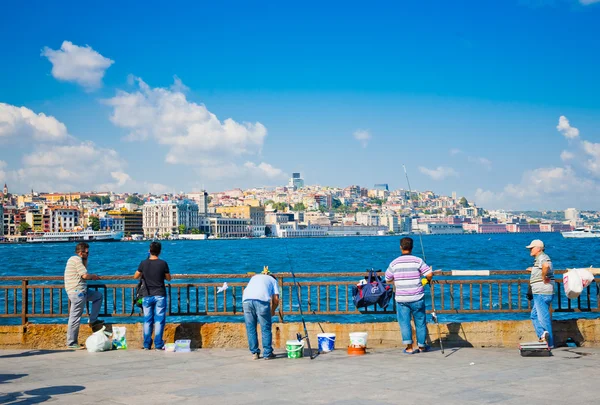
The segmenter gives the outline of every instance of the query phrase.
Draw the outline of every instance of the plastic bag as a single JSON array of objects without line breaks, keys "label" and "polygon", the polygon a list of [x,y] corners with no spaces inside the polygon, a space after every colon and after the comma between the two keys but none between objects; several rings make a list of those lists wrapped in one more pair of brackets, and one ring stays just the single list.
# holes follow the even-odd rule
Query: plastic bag
[{"label": "plastic bag", "polygon": [[563,283],[566,296],[570,299],[578,298],[584,288],[590,285],[594,280],[594,276],[591,272],[586,269],[570,269],[563,277]]},{"label": "plastic bag", "polygon": [[90,353],[106,351],[112,349],[112,343],[108,336],[110,336],[109,332],[105,332],[105,327],[102,327],[102,329],[95,332],[87,338],[85,344],[86,348]]},{"label": "plastic bag", "polygon": [[126,332],[126,327],[123,327],[113,326],[113,336],[112,345],[114,349],[127,349]]}]

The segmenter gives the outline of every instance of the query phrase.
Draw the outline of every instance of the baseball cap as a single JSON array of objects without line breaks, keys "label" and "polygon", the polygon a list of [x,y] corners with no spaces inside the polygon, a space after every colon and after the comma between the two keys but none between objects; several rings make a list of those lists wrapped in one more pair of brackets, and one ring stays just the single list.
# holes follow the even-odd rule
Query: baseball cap
[{"label": "baseball cap", "polygon": [[544,244],[542,240],[536,239],[537,240],[533,240],[528,246],[525,247],[528,249],[534,248],[535,247],[544,248]]}]

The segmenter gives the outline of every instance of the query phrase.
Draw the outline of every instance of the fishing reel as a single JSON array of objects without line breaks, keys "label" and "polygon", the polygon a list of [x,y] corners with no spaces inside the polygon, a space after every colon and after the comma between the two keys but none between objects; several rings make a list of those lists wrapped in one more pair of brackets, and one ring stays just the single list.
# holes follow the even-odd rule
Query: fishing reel
[{"label": "fishing reel", "polygon": [[297,340],[300,342],[303,340],[308,338],[308,336],[304,336],[300,333],[297,333],[296,336]]}]

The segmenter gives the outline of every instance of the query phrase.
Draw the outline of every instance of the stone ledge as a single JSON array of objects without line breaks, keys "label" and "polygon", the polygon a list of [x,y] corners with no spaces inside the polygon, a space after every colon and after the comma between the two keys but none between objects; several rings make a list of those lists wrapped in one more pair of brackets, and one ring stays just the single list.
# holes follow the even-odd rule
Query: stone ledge
[{"label": "stone ledge", "polygon": [[[521,341],[532,341],[537,339],[530,321],[489,321],[440,324],[440,331],[445,347],[495,347],[516,348]],[[244,323],[171,323],[166,325],[164,337],[168,343],[178,339],[190,339],[192,348],[247,348],[247,340]],[[0,326],[0,349],[60,349],[65,347],[67,324],[28,324],[23,326]],[[368,332],[368,346],[372,348],[393,348],[402,346],[398,323],[394,322],[354,324],[321,323],[325,332],[336,333],[336,347],[346,347],[349,343],[349,332]],[[555,321],[553,325],[556,346],[560,345],[570,337],[583,347],[600,347],[600,320],[581,319],[579,320]],[[284,348],[286,340],[295,339],[296,333],[303,333],[302,323],[273,323],[273,343],[276,348]],[[142,323],[133,324],[108,324],[107,329],[117,325],[126,327],[128,346],[134,349],[142,349]],[[316,335],[321,332],[317,323],[308,323],[307,327],[313,346],[317,346]],[[428,323],[428,335],[433,344],[438,344],[438,333],[436,325]],[[83,344],[92,331],[85,325],[81,325],[79,342]]]}]

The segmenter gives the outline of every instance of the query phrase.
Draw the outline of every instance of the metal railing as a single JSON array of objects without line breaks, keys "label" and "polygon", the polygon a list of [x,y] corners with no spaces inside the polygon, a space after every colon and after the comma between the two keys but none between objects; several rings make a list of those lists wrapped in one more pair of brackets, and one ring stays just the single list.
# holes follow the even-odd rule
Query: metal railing
[{"label": "metal railing", "polygon": [[[439,314],[477,314],[529,312],[532,304],[526,298],[529,272],[523,271],[489,271],[489,275],[472,277],[458,276],[456,271],[436,271],[434,282],[429,288],[425,288],[426,298]],[[299,304],[291,273],[275,273],[280,290],[279,316],[283,322],[285,315],[299,315],[301,303],[304,315],[395,314],[395,304],[393,299],[385,309],[375,306],[359,310],[354,306],[352,290],[358,280],[366,276],[364,272],[349,273],[296,274],[301,298]],[[242,293],[251,275],[199,274],[190,275],[182,274],[173,276],[172,284],[167,284],[168,295],[167,312],[168,316],[193,317],[241,316],[243,312],[242,305]],[[69,304],[62,277],[14,277],[0,277],[0,318],[20,318],[22,324],[41,318],[68,318]],[[131,314],[137,281],[128,276],[103,276],[102,280],[88,283],[89,288],[101,291],[103,295],[101,317],[126,317]],[[565,271],[556,271],[557,278],[553,312],[600,312],[598,283],[592,283],[576,300],[570,300],[563,294],[561,274]],[[220,293],[216,292],[226,280],[229,288]]]}]

